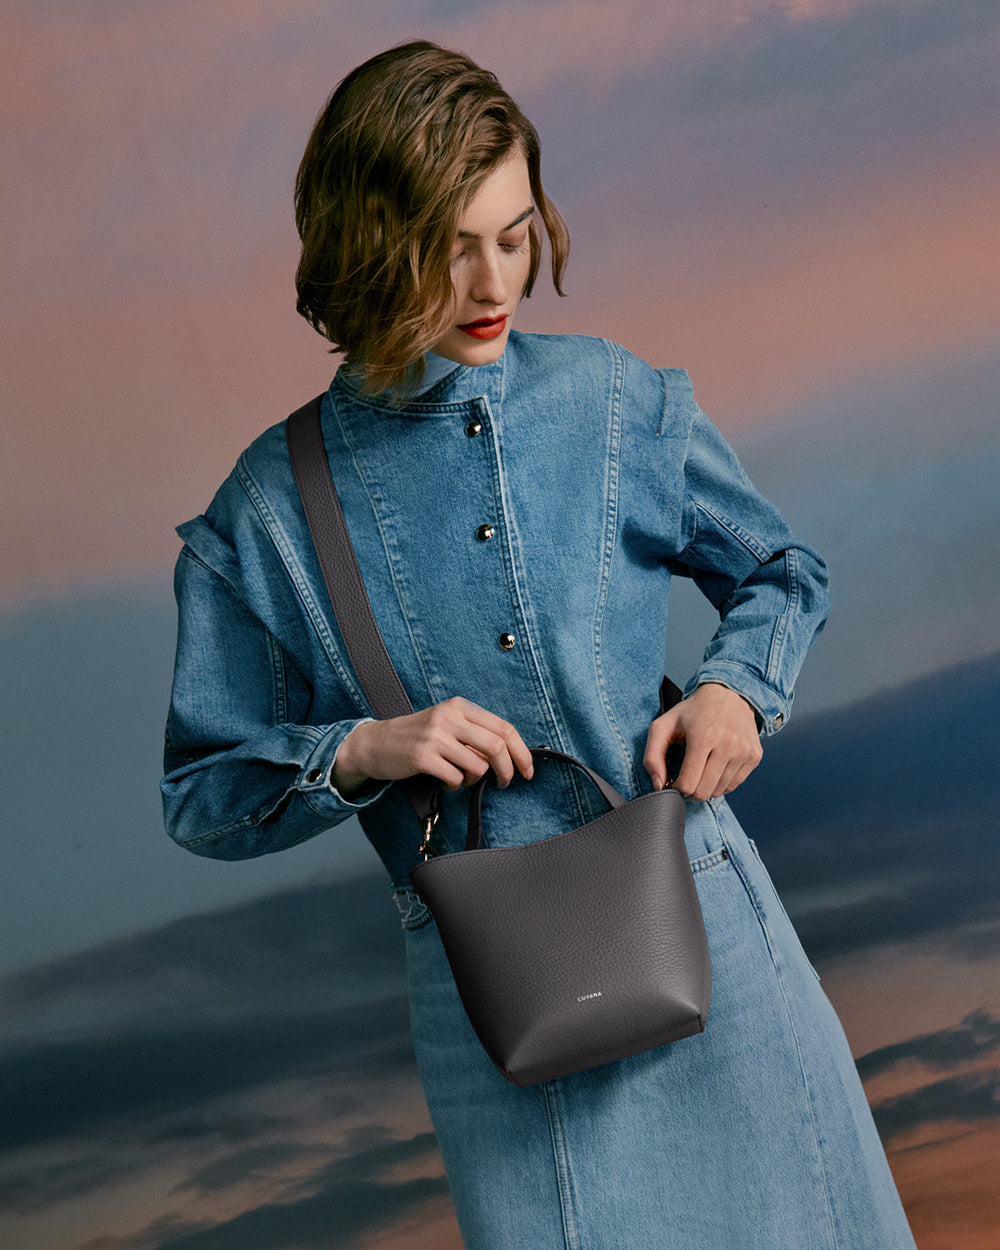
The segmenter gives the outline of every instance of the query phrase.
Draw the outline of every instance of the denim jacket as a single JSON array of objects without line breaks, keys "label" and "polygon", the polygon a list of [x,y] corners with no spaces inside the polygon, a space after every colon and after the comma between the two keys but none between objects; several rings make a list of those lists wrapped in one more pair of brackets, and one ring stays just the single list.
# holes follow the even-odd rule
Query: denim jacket
[{"label": "denim jacket", "polygon": [[[656,714],[671,577],[690,575],[719,612],[721,622],[685,692],[706,681],[721,682],[742,694],[757,711],[764,733],[774,733],[789,716],[794,678],[828,611],[825,565],[809,547],[795,541],[777,510],[751,486],[731,449],[696,404],[686,372],[650,367],[614,343],[583,337],[512,333],[503,356],[492,366],[457,368],[405,407],[363,394],[341,368],[321,407],[325,443],[376,621],[415,709],[461,694],[511,722],[529,746],[545,744],[581,759],[630,797],[651,788],[641,761],[649,723]],[[329,774],[343,738],[372,713],[351,668],[326,593],[290,467],[282,423],[266,431],[242,456],[204,514],[178,528],[184,543],[176,568],[179,632],[162,789],[167,830],[179,843],[199,854],[230,860],[293,846],[356,814],[399,887],[418,858],[416,817],[395,786],[376,787],[349,802],[332,787]],[[599,814],[603,803],[577,771],[553,763],[489,799],[484,827],[487,843],[504,844],[545,836]],[[439,837],[448,850],[464,844],[467,791],[444,795]]]}]

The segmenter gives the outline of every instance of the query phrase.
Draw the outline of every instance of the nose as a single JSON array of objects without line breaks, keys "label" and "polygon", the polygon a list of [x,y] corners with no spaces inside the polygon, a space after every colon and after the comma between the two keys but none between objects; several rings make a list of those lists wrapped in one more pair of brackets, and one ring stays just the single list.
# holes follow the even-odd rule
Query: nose
[{"label": "nose", "polygon": [[477,260],[473,281],[470,288],[470,295],[475,302],[499,307],[506,303],[507,291],[500,265],[500,258],[493,252],[480,256]]}]

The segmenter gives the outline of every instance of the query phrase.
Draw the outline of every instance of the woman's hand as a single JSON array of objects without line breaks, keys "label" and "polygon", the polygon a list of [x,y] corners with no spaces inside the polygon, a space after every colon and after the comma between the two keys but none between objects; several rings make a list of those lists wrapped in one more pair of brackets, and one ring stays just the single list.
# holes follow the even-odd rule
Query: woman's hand
[{"label": "woman's hand", "polygon": [[[702,801],[734,791],[760,762],[762,751],[753,708],[737,693],[719,683],[703,683],[686,699],[651,723],[643,761],[656,789],[662,789],[670,781],[673,787],[686,796]],[[676,777],[668,779],[665,760],[668,747],[679,740],[685,744],[683,763]]]},{"label": "woman's hand", "polygon": [[398,780],[424,772],[439,779],[448,791],[471,785],[492,767],[502,788],[511,782],[515,768],[526,778],[532,777],[533,767],[530,752],[515,729],[501,718],[459,696],[422,711],[404,716],[359,724],[344,740],[338,752],[330,780],[345,799],[363,788],[370,781]]}]

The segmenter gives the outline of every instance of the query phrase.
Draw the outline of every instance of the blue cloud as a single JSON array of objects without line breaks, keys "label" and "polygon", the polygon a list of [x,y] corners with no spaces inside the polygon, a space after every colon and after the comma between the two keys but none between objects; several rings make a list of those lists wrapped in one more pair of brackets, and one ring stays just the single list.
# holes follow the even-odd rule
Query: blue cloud
[{"label": "blue cloud", "polygon": [[[319,882],[171,924],[14,975],[0,985],[7,1042],[0,1052],[0,1208],[34,1212],[157,1166],[186,1167],[183,1191],[208,1197],[244,1180],[262,1184],[268,1202],[228,1223],[191,1226],[172,1218],[120,1243],[120,1250],[193,1250],[202,1245],[312,1245],[321,1227],[342,1246],[383,1218],[446,1210],[443,1179],[395,1183],[390,1168],[409,1159],[436,1159],[428,1134],[405,1146],[391,1133],[355,1139],[346,1151],[305,1136],[293,1090],[303,1091],[320,1117],[357,1116],[359,1102],[385,1089],[416,1107],[420,1097],[407,1031],[400,929],[379,873],[346,882]],[[947,942],[996,917],[996,831],[975,813],[995,810],[1000,781],[988,714],[1000,695],[1000,658],[949,672],[798,726],[773,741],[757,778],[735,797],[738,815],[758,838],[812,955],[829,958],[899,940]],[[996,1088],[990,1077],[956,1072],[877,1108],[880,1126],[888,1136],[927,1122],[995,1116]],[[1000,1024],[980,1011],[956,1026],[872,1052],[860,1062],[866,1076],[914,1061],[944,1072],[1000,1049]],[[923,786],[921,745],[931,737],[939,744],[937,763],[976,797],[954,829],[954,790]],[[970,751],[958,727],[979,725],[980,754]],[[274,1196],[275,1177],[298,1175]]]},{"label": "blue cloud", "polygon": [[1000,929],[995,882],[1000,863],[995,814],[1000,804],[1000,728],[992,711],[1000,701],[1000,659],[1000,655],[949,670],[792,727],[768,743],[763,763],[731,800],[744,826],[756,837],[807,950],[819,961],[888,942],[930,938],[958,946],[974,929],[978,944]]},{"label": "blue cloud", "polygon": [[947,1069],[1000,1051],[1000,1020],[980,1009],[967,1015],[958,1026],[922,1035],[869,1052],[857,1060],[857,1065],[861,1076],[866,1079],[890,1070],[902,1063],[915,1062],[936,1069]]},{"label": "blue cloud", "polygon": [[163,923],[175,916],[218,907],[304,880],[355,874],[376,862],[355,821],[339,827],[334,838],[318,838],[284,854],[236,864],[216,864],[180,851],[164,834],[159,798],[163,738],[177,621],[166,569],[159,579],[102,585],[38,603],[0,619],[0,698],[7,728],[0,758],[0,827],[8,832],[0,897],[0,973]]},{"label": "blue cloud", "polygon": [[[449,1210],[447,1183],[441,1171],[434,1135],[423,1132],[403,1141],[373,1126],[356,1134],[339,1157],[303,1177],[277,1200],[263,1203],[232,1218],[216,1222],[172,1216],[158,1220],[135,1235],[114,1239],[113,1250],[245,1250],[249,1246],[280,1250],[344,1250],[400,1222],[437,1216]],[[213,1193],[224,1187],[222,1181],[235,1185],[262,1178],[270,1167],[282,1167],[304,1152],[284,1149],[278,1145],[236,1155],[215,1167]],[[393,1176],[394,1170],[421,1162],[436,1174],[407,1180]],[[92,1244],[94,1250],[110,1250],[107,1238]]]},{"label": "blue cloud", "polygon": [[[808,660],[798,686],[796,715],[862,700],[874,692],[1000,649],[1000,599],[997,580],[996,485],[1000,472],[996,395],[1000,392],[1000,355],[994,345],[956,358],[926,362],[899,375],[876,374],[855,379],[846,368],[843,383],[758,432],[735,440],[742,462],[757,486],[781,507],[795,532],[818,548],[830,565],[833,609],[828,626]],[[716,628],[710,612],[683,583],[671,601],[670,665],[685,677],[695,668],[700,642]]]},{"label": "blue cloud", "polygon": [[955,1121],[974,1123],[1000,1118],[1000,1070],[987,1073],[953,1077],[924,1086],[912,1092],[881,1101],[873,1106],[872,1112],[880,1134],[885,1142],[896,1135],[918,1127]]},{"label": "blue cloud", "polygon": [[643,65],[609,97],[594,98],[586,74],[561,82],[558,93],[525,102],[546,141],[546,162],[562,196],[584,192],[598,168],[607,179],[625,171],[630,185],[643,168],[667,235],[720,195],[744,204],[780,203],[812,182],[826,183],[834,169],[850,181],[861,168],[893,168],[914,155],[926,158],[928,146],[961,138],[987,144],[998,113],[992,86],[1000,31],[1000,15],[991,0],[933,0],[856,5],[844,14],[807,19],[771,11],[752,15],[728,36],[653,65]]}]

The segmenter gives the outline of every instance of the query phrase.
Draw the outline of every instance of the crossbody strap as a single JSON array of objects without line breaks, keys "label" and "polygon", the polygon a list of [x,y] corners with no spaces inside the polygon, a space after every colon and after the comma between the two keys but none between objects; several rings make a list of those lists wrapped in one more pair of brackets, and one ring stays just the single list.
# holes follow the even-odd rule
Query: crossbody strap
[{"label": "crossbody strap", "polygon": [[[329,598],[354,671],[376,718],[385,719],[413,713],[413,708],[389,656],[370,605],[325,450],[321,424],[321,395],[292,413],[286,424],[286,437],[293,471]],[[423,774],[399,782],[400,787],[417,812],[426,836],[436,820],[439,803],[439,784],[436,779]]]}]

